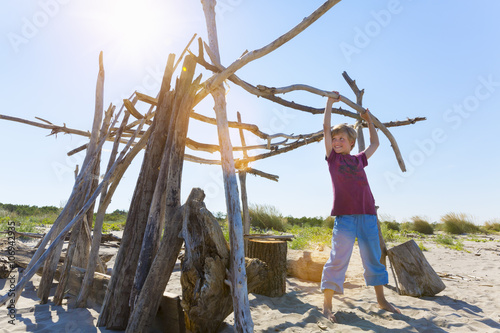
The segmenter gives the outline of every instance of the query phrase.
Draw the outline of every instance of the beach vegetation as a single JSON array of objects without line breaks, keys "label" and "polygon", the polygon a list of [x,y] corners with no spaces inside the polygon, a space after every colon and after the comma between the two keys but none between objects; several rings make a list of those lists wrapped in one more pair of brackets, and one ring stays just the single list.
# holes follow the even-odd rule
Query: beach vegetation
[{"label": "beach vegetation", "polygon": [[297,250],[312,249],[321,246],[331,246],[332,229],[317,226],[311,227],[312,226],[301,227],[297,226],[293,226],[286,232],[295,236],[289,244],[289,248]]},{"label": "beach vegetation", "polygon": [[386,229],[388,229],[396,231],[400,231],[400,224],[398,222],[388,221],[383,221],[382,223],[381,221],[381,226],[384,225]]},{"label": "beach vegetation", "polygon": [[459,251],[463,251],[464,249],[462,240],[454,238],[450,235],[446,235],[438,234],[435,240],[436,243],[444,246],[451,249]]},{"label": "beach vegetation", "polygon": [[286,231],[287,227],[287,219],[283,217],[276,207],[269,205],[262,205],[252,204],[249,208],[250,220],[250,224],[254,227],[259,229],[264,230]]},{"label": "beach vegetation", "polygon": [[485,222],[484,227],[483,227],[486,232],[500,232],[500,220],[493,220]]},{"label": "beach vegetation", "polygon": [[475,225],[472,218],[468,215],[463,213],[448,213],[441,217],[441,220],[444,224],[444,231],[449,234],[457,235],[467,233],[478,233],[480,230],[479,226]]},{"label": "beach vegetation", "polygon": [[432,235],[434,231],[432,225],[424,218],[419,216],[415,216],[411,218],[410,230],[423,234],[428,235]]},{"label": "beach vegetation", "polygon": [[[462,238],[453,237],[454,235],[469,234],[465,241],[485,242],[489,239],[474,237],[473,233],[500,233],[500,220],[490,220],[480,227],[474,224],[472,218],[466,214],[449,213],[442,217],[440,222],[429,223],[427,219],[420,216],[415,216],[401,224],[389,216],[382,214],[379,219],[382,235],[385,241],[397,245],[414,238],[419,239],[418,244],[422,251],[428,251],[424,243],[433,242],[451,249],[463,251],[464,249]],[[330,216],[324,218],[320,217],[303,217],[297,218],[290,216],[284,217],[277,208],[269,205],[251,205],[249,210],[251,219],[250,234],[257,234],[292,235],[293,239],[288,244],[289,248],[299,250],[308,250],[323,246],[331,247],[331,236],[335,218]],[[41,207],[22,205],[0,204],[0,231],[6,231],[13,221],[17,232],[40,233],[45,232],[44,227],[50,227],[60,214],[61,209],[51,206]],[[116,210],[104,216],[103,233],[123,230],[129,212],[122,210]],[[226,213],[216,211],[214,215],[217,220],[227,241],[229,241],[229,228]]]},{"label": "beach vegetation", "polygon": [[425,247],[425,246],[421,240],[418,244],[419,247],[422,252],[427,251],[429,250]]}]

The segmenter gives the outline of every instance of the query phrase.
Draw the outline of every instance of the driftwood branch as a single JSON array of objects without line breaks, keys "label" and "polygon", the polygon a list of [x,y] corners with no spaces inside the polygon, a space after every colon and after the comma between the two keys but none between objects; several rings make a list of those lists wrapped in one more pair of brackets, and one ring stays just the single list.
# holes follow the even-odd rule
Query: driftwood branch
[{"label": "driftwood branch", "polygon": [[[262,48],[245,53],[244,55],[235,61],[222,72],[213,76],[206,82],[205,87],[197,96],[197,101],[201,100],[226,79],[248,63],[264,56],[275,50],[289,41],[303,31],[318,19],[341,0],[329,0],[307,17],[303,19],[300,23],[286,33],[276,39],[272,42]],[[212,46],[210,44],[213,53],[217,53]]]},{"label": "driftwood branch", "polygon": [[[340,100],[357,111],[361,114],[366,112],[366,109],[359,105],[353,102],[344,96],[338,94],[334,92],[330,92],[322,90],[309,86],[301,84],[298,84],[280,88],[270,88],[262,86],[257,87],[261,90],[267,91],[271,94],[282,94],[293,91],[301,90],[310,92],[324,97],[324,96],[336,98],[340,97]],[[394,137],[384,125],[372,113],[372,118],[374,125],[378,128],[383,132],[390,142],[401,170],[404,172],[406,169],[402,156],[397,143]]]},{"label": "driftwood branch", "polygon": [[[45,251],[45,247],[55,230],[54,225],[44,238],[43,241],[33,256],[31,261],[27,268],[27,270],[19,281],[15,288],[14,293],[16,302],[26,284],[46,260],[50,253],[58,247],[65,238],[67,234],[78,220],[80,220],[93,204],[101,192],[104,186],[114,178],[116,169],[125,169],[130,164],[132,160],[142,148],[142,146],[150,135],[146,135],[141,138],[142,143],[138,143],[126,156],[124,156],[130,147],[131,143],[133,140],[132,138],[129,143],[123,150],[120,156],[106,175],[93,194],[90,198],[67,225],[62,230],[52,241],[51,245]],[[8,293],[1,297],[0,298],[0,306],[5,304],[11,297],[12,293]],[[100,144],[101,146],[104,142],[103,140]],[[141,125],[139,129],[143,128]]]},{"label": "driftwood branch", "polygon": [[[215,80],[210,88],[204,89],[206,94],[211,93],[214,100],[214,109],[216,114],[218,135],[221,148],[221,155],[223,178],[225,193],[228,223],[230,226],[230,248],[231,246],[230,275],[229,280],[232,286],[232,297],[234,312],[235,329],[239,332],[253,332],[253,322],[250,313],[246,269],[244,259],[244,248],[243,229],[237,182],[231,141],[229,132],[226,108],[225,90],[222,81],[225,79],[220,76],[219,81]],[[215,63],[220,63],[218,40],[215,17],[215,0],[202,0],[203,9],[206,21],[210,49],[213,51]],[[199,93],[197,97],[204,93]]]}]

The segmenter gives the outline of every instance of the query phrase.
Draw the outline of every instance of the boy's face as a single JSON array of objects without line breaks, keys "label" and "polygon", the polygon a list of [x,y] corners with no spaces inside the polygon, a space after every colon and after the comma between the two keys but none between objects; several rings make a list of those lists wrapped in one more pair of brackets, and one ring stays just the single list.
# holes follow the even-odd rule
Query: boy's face
[{"label": "boy's face", "polygon": [[335,134],[332,138],[332,149],[338,154],[349,154],[352,148],[353,144],[353,142],[348,139],[347,133],[343,132],[339,132],[341,133]]}]

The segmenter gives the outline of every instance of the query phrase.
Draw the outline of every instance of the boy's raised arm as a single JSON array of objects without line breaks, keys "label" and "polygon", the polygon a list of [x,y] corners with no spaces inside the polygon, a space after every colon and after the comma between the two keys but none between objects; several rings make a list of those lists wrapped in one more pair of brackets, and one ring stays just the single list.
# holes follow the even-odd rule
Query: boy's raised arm
[{"label": "boy's raised arm", "polygon": [[324,129],[324,138],[326,153],[326,155],[328,158],[332,150],[332,146],[331,125],[331,115],[332,107],[333,103],[337,102],[340,100],[340,96],[338,92],[334,91],[339,97],[336,99],[329,97],[328,98],[325,109],[324,116],[323,131]]},{"label": "boy's raised arm", "polygon": [[379,145],[379,140],[377,132],[375,127],[371,118],[371,115],[368,109],[365,113],[361,114],[360,113],[361,118],[367,122],[369,130],[370,138],[370,144],[364,151],[367,158],[367,159],[370,158],[377,149]]}]

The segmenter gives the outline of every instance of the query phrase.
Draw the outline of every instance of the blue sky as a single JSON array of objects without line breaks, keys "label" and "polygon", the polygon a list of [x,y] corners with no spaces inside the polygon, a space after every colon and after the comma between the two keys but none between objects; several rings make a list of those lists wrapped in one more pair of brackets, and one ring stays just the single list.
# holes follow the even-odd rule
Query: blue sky
[{"label": "blue sky", "polygon": [[[381,146],[370,160],[366,170],[380,213],[401,222],[418,214],[434,222],[449,211],[470,214],[478,224],[500,218],[498,165],[500,158],[495,145],[500,118],[500,47],[498,41],[500,3],[492,0],[475,3],[467,1],[342,1],[304,32],[274,52],[245,66],[237,75],[255,85],[280,86],[301,83],[327,90],[336,90],[355,101],[341,74],[344,70],[365,90],[364,103],[382,122],[424,116],[428,120],[413,125],[391,129],[406,161],[408,172],[400,172],[389,142],[380,132]],[[37,117],[83,130],[91,129],[99,51],[104,51],[105,80],[105,105],[119,104],[135,90],[156,96],[168,54],[181,52],[194,33],[206,40],[206,28],[200,1],[112,1],[42,0],[37,1],[4,1],[0,17],[0,94],[3,114],[33,120]],[[69,196],[73,183],[75,166],[83,161],[83,154],[68,157],[65,153],[86,142],[83,138],[73,135],[48,136],[47,130],[1,120],[0,203],[61,206]],[[252,176],[248,177],[248,195],[251,203],[273,205],[285,216],[327,216],[331,208],[331,185],[324,157],[324,144],[320,142],[252,164],[254,168],[281,176],[278,183]],[[223,64],[227,66],[245,51],[262,47],[290,29],[321,5],[324,1],[301,1],[223,0],[217,9],[220,51]],[[322,115],[313,115],[283,107],[250,95],[229,82],[228,118],[235,121],[237,111],[241,112],[244,122],[254,123],[268,133],[310,133],[322,129]],[[193,186],[205,189],[207,207],[214,212],[225,210],[220,168],[186,162],[184,166],[182,197],[186,197]],[[142,159],[142,154],[126,173],[109,208],[128,210]],[[217,143],[216,128],[191,121],[188,137],[209,143]],[[285,98],[316,107],[323,107],[326,99],[306,93],[289,93]],[[195,109],[202,114],[214,116],[210,97]],[[353,121],[335,114],[332,123]],[[248,144],[260,142],[247,134]],[[240,145],[235,131],[233,145]],[[218,155],[196,154],[213,159]],[[201,70],[206,80],[210,74]]]}]

